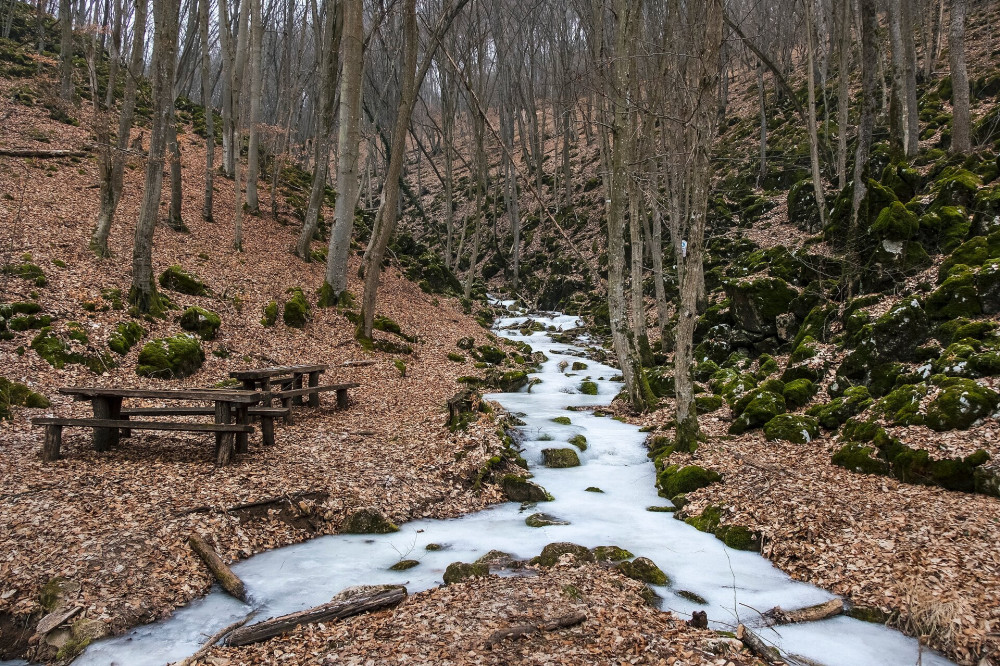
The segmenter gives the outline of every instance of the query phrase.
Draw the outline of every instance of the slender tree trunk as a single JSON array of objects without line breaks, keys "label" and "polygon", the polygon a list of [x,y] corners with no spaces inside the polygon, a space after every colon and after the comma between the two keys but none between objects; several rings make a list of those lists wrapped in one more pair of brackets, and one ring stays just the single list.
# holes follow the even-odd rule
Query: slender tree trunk
[{"label": "slender tree trunk", "polygon": [[820,228],[825,228],[827,216],[824,185],[820,168],[818,132],[815,105],[814,47],[814,25],[812,0],[805,0],[806,7],[807,25],[807,124],[810,147],[810,161],[814,193],[820,218]]},{"label": "slender tree trunk", "polygon": [[854,296],[857,281],[861,268],[861,248],[859,244],[859,236],[860,222],[859,217],[860,205],[867,192],[866,178],[875,118],[876,99],[878,83],[877,76],[877,46],[876,42],[878,26],[875,0],[860,0],[862,51],[862,106],[858,132],[853,181],[854,185],[850,222],[847,237],[848,249],[853,280],[849,280],[848,291],[849,296]]},{"label": "slender tree trunk", "polygon": [[919,149],[919,108],[917,94],[917,60],[912,18],[913,10],[911,1],[901,2],[901,30],[903,38],[903,100],[906,110],[906,138],[905,153],[908,158],[915,156]]},{"label": "slender tree trunk", "polygon": [[949,40],[949,58],[952,83],[953,115],[951,146],[951,153],[967,153],[971,151],[969,85],[965,59],[965,46],[966,0],[952,0]]},{"label": "slender tree trunk", "polygon": [[171,97],[170,121],[167,127],[167,144],[169,152],[171,193],[167,220],[168,226],[177,231],[188,231],[182,219],[182,188],[181,155],[177,138],[176,125],[174,118],[175,110],[173,97]]},{"label": "slender tree trunk", "polygon": [[652,366],[652,353],[649,342],[646,322],[643,287],[643,260],[644,247],[641,223],[641,200],[634,179],[630,182],[629,221],[630,253],[630,295],[632,315],[632,331],[640,364],[644,366]]},{"label": "slender tree trunk", "polygon": [[249,135],[246,192],[247,211],[254,215],[260,215],[258,192],[259,168],[260,134],[259,130],[261,99],[263,82],[262,77],[262,43],[264,28],[260,0],[253,0],[252,5],[252,24],[250,44],[250,105],[248,123]]},{"label": "slender tree trunk", "polygon": [[238,95],[238,91],[234,92],[233,75],[235,67],[235,59],[232,28],[228,10],[228,0],[219,0],[219,29],[220,49],[222,57],[221,77],[223,82],[222,94],[223,146],[223,173],[229,176],[233,175],[235,130],[234,125],[234,95]]},{"label": "slender tree trunk", "polygon": [[767,126],[766,103],[766,93],[764,75],[764,66],[758,63],[757,70],[757,79],[759,110],[759,123],[760,127],[759,136],[759,166],[757,180],[757,186],[762,189],[767,175]]},{"label": "slender tree trunk", "polygon": [[205,110],[206,136],[205,140],[206,152],[204,183],[204,198],[202,212],[203,219],[209,222],[214,221],[213,212],[215,135],[214,111],[212,103],[212,84],[210,75],[211,61],[209,34],[209,5],[211,0],[198,0],[199,8],[199,30],[201,46],[201,62],[202,100]]},{"label": "slender tree trunk", "polygon": [[842,190],[847,185],[847,132],[849,120],[849,82],[850,70],[849,66],[851,45],[851,22],[850,18],[851,0],[837,0],[838,31],[838,109],[837,113],[838,133],[837,160],[838,187]]},{"label": "slender tree trunk", "polygon": [[669,344],[667,336],[667,328],[669,317],[669,308],[666,296],[663,265],[662,228],[663,226],[661,208],[655,201],[654,195],[653,214],[653,223],[651,236],[652,248],[652,262],[655,294],[657,309],[657,321],[660,339],[660,348],[663,353],[669,353]]},{"label": "slender tree trunk", "polygon": [[74,90],[73,79],[73,49],[74,45],[73,32],[73,21],[71,0],[59,0],[59,15],[61,30],[60,55],[60,97],[66,102],[72,102]]},{"label": "slender tree trunk", "polygon": [[363,0],[344,0],[342,37],[343,45],[343,60],[340,95],[337,180],[338,196],[335,206],[335,221],[330,238],[324,287],[329,293],[324,295],[328,305],[337,302],[347,286],[348,257],[355,210],[359,193],[358,171],[362,90],[364,29],[363,24]]},{"label": "slender tree trunk", "polygon": [[232,123],[234,132],[233,143],[234,157],[233,161],[234,199],[236,203],[234,210],[234,230],[233,249],[241,253],[243,249],[243,228],[244,200],[242,178],[242,134],[241,125],[244,96],[246,65],[249,53],[249,19],[252,9],[259,6],[260,0],[244,0],[240,5],[238,18],[236,51],[232,77],[232,92],[233,102]]},{"label": "slender tree trunk", "polygon": [[154,105],[143,197],[136,229],[133,249],[132,282],[128,301],[142,312],[155,312],[161,308],[153,279],[152,262],[153,236],[159,208],[165,152],[168,135],[168,125],[174,121],[171,117],[174,71],[176,60],[179,14],[179,0],[153,0],[154,22],[153,69],[152,95]]}]

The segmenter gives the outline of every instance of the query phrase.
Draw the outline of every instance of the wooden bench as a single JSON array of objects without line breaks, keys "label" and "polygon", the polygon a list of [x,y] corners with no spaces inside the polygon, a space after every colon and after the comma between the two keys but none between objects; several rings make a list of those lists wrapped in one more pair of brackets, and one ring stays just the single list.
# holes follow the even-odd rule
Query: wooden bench
[{"label": "wooden bench", "polygon": [[[306,385],[314,388],[318,387],[320,375],[329,367],[325,364],[302,365],[278,366],[229,372],[230,377],[241,381],[244,389],[267,391],[272,385],[280,383],[285,390],[299,389]],[[303,404],[302,397],[307,395],[309,407],[319,407],[319,395],[315,390],[294,396],[293,403],[297,405]]]},{"label": "wooden bench", "polygon": [[348,405],[348,398],[347,391],[361,385],[353,382],[320,386],[311,386],[303,388],[295,388],[288,390],[270,391],[265,394],[264,404],[270,404],[270,400],[277,399],[281,401],[283,408],[288,409],[289,413],[285,417],[285,422],[291,424],[293,420],[291,413],[291,407],[293,399],[306,395],[310,395],[310,406],[313,406],[313,398],[318,407],[318,392],[336,391],[338,409],[346,409]]},{"label": "wooden bench", "polygon": [[[48,462],[59,459],[62,439],[62,431],[64,427],[84,427],[123,430],[123,419],[77,418],[37,417],[32,419],[33,425],[45,426],[46,432],[42,452],[42,460]],[[250,425],[214,423],[187,423],[152,421],[134,421],[128,420],[127,430],[135,429],[222,433],[252,433],[255,429]],[[216,457],[218,461],[220,451],[217,445]]]},{"label": "wooden bench", "polygon": [[[149,407],[129,408],[121,410],[121,417],[126,420],[136,416],[187,416],[214,415],[215,411],[214,407],[208,406],[183,406],[179,407]],[[278,417],[288,418],[291,409],[284,407],[280,408],[266,407],[250,407],[248,411],[249,416],[259,418],[261,422],[262,443],[266,446],[271,446],[275,445],[274,428],[274,419]],[[127,438],[131,434],[128,429],[122,428],[122,436]],[[237,450],[241,453],[246,452]]]}]

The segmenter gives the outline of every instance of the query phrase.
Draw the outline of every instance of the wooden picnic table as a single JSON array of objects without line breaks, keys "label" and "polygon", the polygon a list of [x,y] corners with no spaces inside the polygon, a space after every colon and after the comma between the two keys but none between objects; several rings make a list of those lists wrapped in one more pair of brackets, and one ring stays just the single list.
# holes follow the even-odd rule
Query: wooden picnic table
[{"label": "wooden picnic table", "polygon": [[[127,433],[134,428],[171,430],[214,431],[216,435],[216,459],[219,464],[227,464],[232,457],[234,445],[237,451],[246,451],[249,433],[254,429],[249,426],[249,408],[263,401],[267,394],[251,390],[211,389],[136,389],[93,387],[66,387],[58,389],[61,394],[73,396],[76,401],[91,401],[94,417],[93,443],[96,450],[103,451],[118,443],[123,431]],[[130,421],[128,415],[122,416],[122,402],[127,399],[172,400],[214,402],[215,428],[205,428],[214,424],[193,424],[158,422],[144,422],[140,425]],[[122,426],[110,427],[106,424],[120,422]],[[82,422],[65,425],[91,425]],[[232,423],[236,423],[234,427],[226,428]]]},{"label": "wooden picnic table", "polygon": [[[256,390],[269,391],[272,384],[281,384],[284,389],[292,390],[303,389],[304,379],[308,388],[318,388],[320,375],[327,370],[328,365],[324,364],[274,366],[266,368],[253,369],[229,372],[229,376],[242,382],[244,390]],[[319,407],[319,390],[308,393],[308,403],[310,407]]]}]

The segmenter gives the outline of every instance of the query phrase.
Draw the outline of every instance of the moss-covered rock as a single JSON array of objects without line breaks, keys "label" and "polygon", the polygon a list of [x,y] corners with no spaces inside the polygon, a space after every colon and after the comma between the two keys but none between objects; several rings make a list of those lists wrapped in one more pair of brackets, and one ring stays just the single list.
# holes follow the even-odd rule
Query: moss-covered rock
[{"label": "moss-covered rock", "polygon": [[209,310],[196,306],[192,306],[185,309],[179,320],[179,324],[183,329],[196,334],[204,340],[211,340],[215,338],[221,325],[221,319],[219,315]]},{"label": "moss-covered rock", "polygon": [[586,438],[583,434],[578,434],[571,437],[568,441],[569,443],[576,447],[581,451],[586,451],[588,447],[588,443]]},{"label": "moss-covered rock", "polygon": [[949,319],[961,317],[970,317],[978,315],[983,311],[976,286],[976,274],[970,267],[960,264],[953,267],[944,281],[936,290],[929,295],[926,301],[926,313],[933,319]]},{"label": "moss-covered rock", "polygon": [[136,322],[124,322],[117,325],[115,332],[108,338],[108,347],[113,351],[121,355],[127,354],[131,349],[147,332],[141,325]]},{"label": "moss-covered rock", "polygon": [[699,395],[695,397],[695,404],[698,413],[711,413],[721,408],[724,403],[723,397],[716,395]]},{"label": "moss-covered rock", "polygon": [[489,576],[489,566],[484,563],[469,563],[455,562],[448,565],[443,576],[444,585],[452,585],[473,578],[477,578]]},{"label": "moss-covered rock", "polygon": [[931,205],[931,209],[937,209],[944,206],[962,206],[968,208],[972,206],[975,200],[975,196],[982,183],[978,175],[959,167],[946,167],[938,176],[933,186],[935,197]]},{"label": "moss-covered rock", "polygon": [[295,287],[289,290],[291,297],[284,303],[283,314],[283,320],[286,326],[297,328],[304,328],[306,324],[311,318],[311,308],[309,303],[300,287]]},{"label": "moss-covered rock", "polygon": [[277,320],[278,314],[278,304],[276,300],[271,300],[264,308],[263,315],[261,322],[262,325],[267,327],[274,326]]},{"label": "moss-covered rock", "polygon": [[781,394],[771,391],[758,389],[753,394],[751,399],[730,426],[729,434],[739,435],[750,429],[762,426],[778,415],[786,412],[786,406],[784,398]]},{"label": "moss-covered rock", "polygon": [[914,298],[907,298],[898,303],[872,323],[862,326],[860,332],[850,341],[857,346],[844,360],[838,369],[837,375],[859,384],[869,384],[875,372],[884,364],[913,359],[918,346],[926,340],[929,332],[928,314],[924,310],[919,301]]},{"label": "moss-covered rock", "polygon": [[93,373],[100,374],[117,366],[110,354],[100,352],[96,353],[86,353],[75,351],[70,343],[60,335],[54,332],[51,326],[46,326],[39,330],[38,334],[32,339],[30,346],[38,355],[55,368],[62,369],[68,364],[79,364],[85,366]]},{"label": "moss-covered rock", "polygon": [[753,531],[746,527],[737,525],[721,525],[715,529],[715,536],[724,542],[726,546],[738,550],[755,552],[759,552],[761,548],[761,537],[759,533]]},{"label": "moss-covered rock", "polygon": [[759,278],[752,281],[726,283],[726,294],[732,303],[731,309],[735,326],[739,329],[757,334],[776,335],[776,317],[788,311],[791,300],[797,296],[797,292],[783,280],[776,278]]},{"label": "moss-covered rock", "polygon": [[618,562],[632,558],[634,555],[628,550],[612,545],[607,546],[598,546],[591,550],[597,562]]},{"label": "moss-covered rock", "polygon": [[670,581],[667,575],[652,561],[644,557],[639,557],[631,561],[623,561],[618,563],[614,568],[627,577],[652,585],[669,585]]},{"label": "moss-covered rock", "polygon": [[764,433],[767,440],[782,440],[800,444],[806,444],[819,436],[819,424],[817,419],[808,415],[782,414],[773,418],[764,425]]},{"label": "moss-covered rock", "polygon": [[789,190],[787,200],[789,222],[803,230],[813,232],[819,229],[820,217],[813,184],[811,179],[804,179],[795,183]]},{"label": "moss-covered rock", "polygon": [[598,387],[596,383],[589,380],[585,380],[580,383],[579,388],[579,392],[586,395],[598,395]]},{"label": "moss-covered rock", "polygon": [[722,508],[715,505],[709,505],[699,514],[686,517],[684,522],[703,532],[714,533],[721,521],[722,513]]},{"label": "moss-covered rock", "polygon": [[860,413],[871,405],[872,401],[868,389],[863,386],[849,388],[839,397],[823,405],[816,405],[807,410],[807,415],[816,418],[819,424],[830,430],[835,430],[852,417]]},{"label": "moss-covered rock", "polygon": [[580,460],[576,450],[569,448],[549,448],[542,450],[543,463],[546,467],[555,468],[564,468],[580,466]]},{"label": "moss-covered rock", "polygon": [[184,378],[196,372],[205,360],[205,354],[198,338],[187,334],[183,334],[165,338],[155,339],[145,344],[139,354],[136,373],[141,376],[175,379]]},{"label": "moss-covered rock", "polygon": [[390,521],[377,509],[369,507],[356,510],[347,516],[341,529],[342,534],[385,534],[399,531],[398,527]]},{"label": "moss-covered rock", "polygon": [[817,389],[814,383],[808,379],[802,378],[785,383],[782,391],[782,395],[785,401],[787,407],[794,408],[803,407],[809,402],[816,393]]},{"label": "moss-covered rock", "polygon": [[538,528],[550,526],[569,525],[571,522],[560,519],[550,514],[539,512],[529,515],[525,520],[525,524],[529,527]]},{"label": "moss-covered rock", "polygon": [[587,548],[577,544],[566,542],[555,542],[545,546],[539,556],[533,559],[531,563],[546,567],[551,567],[558,563],[563,556],[568,556],[568,560],[574,563],[579,564],[590,563],[595,561],[595,555]]},{"label": "moss-covered rock", "polygon": [[941,431],[956,429],[967,429],[976,421],[994,413],[1000,403],[1000,396],[997,392],[970,379],[962,378],[953,378],[947,380],[938,396],[927,405],[925,423],[934,430]]},{"label": "moss-covered rock", "polygon": [[180,265],[174,265],[169,267],[160,274],[158,281],[162,288],[193,296],[203,296],[209,293],[207,287],[199,278],[192,274],[187,272]]},{"label": "moss-covered rock", "polygon": [[884,241],[903,241],[908,240],[916,234],[919,229],[919,221],[917,216],[906,208],[900,201],[894,201],[879,214],[872,226],[871,232],[878,238]]},{"label": "moss-covered rock", "polygon": [[873,446],[866,446],[862,443],[850,442],[836,452],[832,458],[832,463],[852,471],[860,473],[886,475],[890,468],[885,461],[873,456],[876,450]]},{"label": "moss-covered rock", "polygon": [[681,466],[671,465],[658,474],[656,482],[662,496],[669,499],[681,494],[686,494],[721,480],[721,476],[716,472],[697,465]]},{"label": "moss-covered rock", "polygon": [[0,377],[0,420],[11,418],[10,407],[15,406],[22,406],[32,408],[44,408],[50,406],[49,400],[43,395],[32,390],[24,384]]},{"label": "moss-covered rock", "polygon": [[504,493],[510,501],[519,502],[534,502],[551,501],[552,497],[543,487],[528,480],[513,474],[509,474],[501,478],[500,485]]},{"label": "moss-covered rock", "polygon": [[409,559],[403,559],[389,567],[390,570],[395,571],[403,571],[408,570],[417,566],[420,564],[419,560]]},{"label": "moss-covered rock", "polygon": [[565,416],[553,417],[552,421],[558,424],[565,425],[571,425],[572,422],[570,418]]}]

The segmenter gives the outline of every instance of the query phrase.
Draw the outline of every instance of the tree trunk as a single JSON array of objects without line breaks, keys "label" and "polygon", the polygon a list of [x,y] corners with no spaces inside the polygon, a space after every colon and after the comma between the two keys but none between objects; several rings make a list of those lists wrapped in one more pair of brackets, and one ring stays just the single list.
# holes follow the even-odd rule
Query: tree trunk
[{"label": "tree trunk", "polygon": [[825,189],[820,169],[818,132],[817,125],[815,104],[814,47],[814,25],[812,0],[806,0],[807,64],[807,124],[810,147],[810,161],[814,193],[820,218],[820,229],[825,228],[827,216],[825,196]]},{"label": "tree trunk", "polygon": [[260,0],[253,0],[252,5],[252,26],[250,40],[250,106],[248,122],[249,137],[248,144],[248,157],[246,181],[246,200],[248,212],[254,215],[259,215],[260,211],[258,192],[260,136],[259,124],[260,120],[260,107],[262,91],[262,43],[264,28]]},{"label": "tree trunk", "polygon": [[223,105],[222,109],[223,129],[223,172],[228,176],[233,176],[234,150],[234,142],[235,138],[233,98],[238,92],[233,91],[233,73],[235,66],[235,60],[232,28],[228,10],[228,0],[218,0],[220,50],[222,58],[221,78],[223,83],[222,94]]},{"label": "tree trunk", "polygon": [[206,150],[206,156],[204,182],[204,198],[202,212],[203,220],[210,222],[214,221],[213,212],[215,134],[214,111],[212,104],[212,85],[210,76],[211,62],[209,35],[209,5],[211,0],[198,0],[199,6],[199,29],[201,49],[202,102],[205,109],[206,136],[205,140]]},{"label": "tree trunk", "polygon": [[72,102],[74,92],[73,77],[73,48],[74,44],[73,33],[73,21],[71,0],[59,0],[59,17],[61,29],[60,54],[60,96],[64,102]]},{"label": "tree trunk", "polygon": [[971,152],[969,84],[965,60],[965,29],[967,0],[952,0],[949,40],[949,59],[952,84],[953,116],[951,143],[951,152],[957,154]]},{"label": "tree trunk", "polygon": [[849,80],[850,74],[849,67],[851,44],[851,22],[850,18],[851,0],[837,0],[838,32],[838,109],[837,113],[838,133],[837,162],[838,187],[842,190],[847,185],[847,129],[849,121]]},{"label": "tree trunk", "polygon": [[364,32],[363,21],[363,0],[345,0],[343,11],[343,59],[340,95],[337,180],[338,195],[335,206],[335,220],[330,239],[324,287],[330,294],[323,294],[328,305],[336,303],[347,286],[348,257],[355,210],[359,193],[358,167],[360,136],[360,120],[362,95],[363,51]]},{"label": "tree trunk", "polygon": [[663,353],[668,353],[669,347],[667,336],[667,327],[669,315],[664,281],[662,235],[662,215],[660,206],[655,202],[653,206],[652,247],[652,258],[655,294],[657,309],[657,316],[660,339],[660,348]]},{"label": "tree trunk", "polygon": [[153,279],[152,264],[152,252],[153,236],[159,208],[168,126],[173,121],[171,117],[174,70],[176,58],[180,0],[153,0],[154,25],[152,98],[153,102],[153,114],[143,196],[136,229],[133,249],[132,280],[128,301],[142,312],[158,311],[161,307]]},{"label": "tree trunk", "polygon": [[168,212],[167,226],[177,231],[188,231],[182,219],[182,188],[181,155],[177,138],[176,125],[174,119],[175,111],[173,98],[171,98],[170,121],[167,126],[167,143],[169,152],[171,195]]}]

